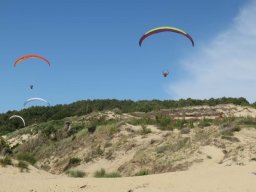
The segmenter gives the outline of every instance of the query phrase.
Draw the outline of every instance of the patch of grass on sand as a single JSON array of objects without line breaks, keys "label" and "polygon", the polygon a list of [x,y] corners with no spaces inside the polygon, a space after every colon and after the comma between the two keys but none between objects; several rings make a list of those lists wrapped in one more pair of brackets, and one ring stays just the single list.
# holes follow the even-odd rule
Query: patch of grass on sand
[{"label": "patch of grass on sand", "polygon": [[116,172],[112,172],[108,173],[105,171],[106,170],[102,168],[101,170],[95,172],[94,177],[99,178],[108,178],[121,177],[120,173]]},{"label": "patch of grass on sand", "polygon": [[144,176],[149,174],[148,170],[143,170],[145,169],[139,171],[134,175],[137,176]]},{"label": "patch of grass on sand", "polygon": [[66,174],[70,176],[71,177],[81,178],[86,176],[86,173],[84,171],[76,170],[70,170],[66,171]]}]

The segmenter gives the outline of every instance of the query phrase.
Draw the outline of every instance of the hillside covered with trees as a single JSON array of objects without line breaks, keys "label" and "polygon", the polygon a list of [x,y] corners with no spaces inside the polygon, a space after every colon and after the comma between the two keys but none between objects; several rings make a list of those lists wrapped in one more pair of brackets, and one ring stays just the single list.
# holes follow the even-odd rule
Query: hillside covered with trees
[{"label": "hillside covered with trees", "polygon": [[129,100],[104,99],[100,100],[83,100],[75,102],[70,104],[50,106],[49,107],[41,106],[35,106],[17,111],[9,111],[5,113],[0,114],[0,135],[15,131],[15,130],[23,127],[22,122],[18,121],[10,121],[9,118],[12,115],[17,114],[21,116],[26,120],[26,124],[29,125],[36,123],[46,122],[50,120],[59,120],[65,118],[65,117],[85,115],[95,111],[115,110],[121,113],[138,112],[147,112],[156,111],[162,109],[167,109],[194,106],[206,105],[213,106],[221,104],[232,104],[246,106],[251,106],[255,107],[256,103],[250,104],[244,97],[238,98],[228,98],[224,97],[215,99],[214,98],[202,100],[191,99],[169,100],[141,100],[137,101]]}]

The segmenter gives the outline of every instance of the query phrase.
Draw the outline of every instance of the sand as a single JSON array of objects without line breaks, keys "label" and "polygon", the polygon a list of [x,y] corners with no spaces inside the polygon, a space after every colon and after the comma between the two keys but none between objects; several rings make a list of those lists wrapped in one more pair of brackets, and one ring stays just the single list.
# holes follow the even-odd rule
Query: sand
[{"label": "sand", "polygon": [[[169,191],[182,192],[196,192],[200,191],[205,192],[256,192],[256,162],[252,162],[247,165],[243,166],[234,165],[230,166],[224,166],[216,163],[214,164],[208,164],[208,166],[196,166],[186,171],[144,176],[116,178],[71,178],[64,175],[53,175],[43,171],[32,167],[29,173],[25,172],[21,173],[18,169],[14,167],[0,168],[0,191],[3,192],[60,192],[78,192],[82,191],[91,192],[126,192],[130,191],[137,192],[165,192]],[[218,157],[218,153],[214,148],[209,148],[205,151],[209,150],[211,154],[217,153],[217,156],[209,160],[213,163]]]}]

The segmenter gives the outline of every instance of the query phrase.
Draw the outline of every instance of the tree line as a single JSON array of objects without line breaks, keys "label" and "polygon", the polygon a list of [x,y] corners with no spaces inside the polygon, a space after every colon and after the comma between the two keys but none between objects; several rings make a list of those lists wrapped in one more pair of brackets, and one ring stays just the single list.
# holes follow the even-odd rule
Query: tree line
[{"label": "tree line", "polygon": [[18,120],[9,120],[9,117],[14,114],[22,116],[25,120],[27,125],[30,125],[36,123],[45,122],[51,120],[59,120],[65,118],[65,117],[85,115],[95,111],[113,110],[120,113],[137,112],[149,112],[164,109],[177,108],[181,107],[196,106],[205,105],[214,106],[220,104],[231,104],[256,107],[256,103],[250,104],[244,97],[236,98],[225,97],[221,98],[213,98],[201,100],[188,98],[189,99],[171,100],[141,100],[137,101],[129,100],[105,99],[87,100],[83,100],[79,101],[69,104],[50,106],[35,106],[25,109],[18,111],[15,110],[0,114],[0,135],[2,135],[16,130],[23,127],[23,123]]}]

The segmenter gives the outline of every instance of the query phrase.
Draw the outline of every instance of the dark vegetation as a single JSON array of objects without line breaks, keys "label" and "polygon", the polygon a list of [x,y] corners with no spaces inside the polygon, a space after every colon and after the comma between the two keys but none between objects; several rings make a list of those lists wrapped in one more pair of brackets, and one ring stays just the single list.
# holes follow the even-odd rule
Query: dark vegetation
[{"label": "dark vegetation", "polygon": [[66,171],[66,174],[70,176],[71,177],[81,178],[86,176],[86,173],[84,171],[76,170],[70,170]]},{"label": "dark vegetation", "polygon": [[99,178],[108,178],[121,177],[120,173],[116,172],[112,172],[108,173],[105,171],[106,170],[102,168],[101,170],[95,172],[94,177]]},{"label": "dark vegetation", "polygon": [[149,174],[147,170],[142,170],[138,171],[135,175],[136,176],[144,176]]},{"label": "dark vegetation", "polygon": [[8,165],[12,165],[12,161],[10,157],[8,156],[5,157],[1,159],[0,160],[0,164],[2,167],[6,167]]},{"label": "dark vegetation", "polygon": [[19,161],[17,165],[18,168],[20,168],[20,170],[22,173],[25,169],[28,173],[29,170],[28,165],[29,164],[24,161]]},{"label": "dark vegetation", "polygon": [[[75,116],[79,116],[88,114],[94,111],[114,110],[121,113],[128,112],[147,112],[156,111],[162,109],[166,109],[182,107],[191,106],[206,105],[215,106],[213,105],[233,103],[237,105],[256,106],[256,103],[251,104],[244,98],[227,98],[223,97],[223,98],[205,100],[185,99],[181,99],[177,101],[171,100],[166,100],[162,101],[158,100],[142,100],[140,101],[108,99],[104,100],[85,100],[79,101],[69,104],[52,106],[50,107],[32,107],[18,111],[9,111],[5,113],[0,114],[0,136],[14,131],[23,127],[22,122],[15,120],[10,121],[9,118],[12,115],[17,114],[22,116],[26,120],[26,124],[30,125],[53,120],[60,120],[66,117]],[[89,131],[92,132],[94,131],[94,126],[92,125]]]},{"label": "dark vegetation", "polygon": [[0,155],[11,155],[12,153],[12,151],[10,147],[2,137],[0,137]]},{"label": "dark vegetation", "polygon": [[81,159],[77,158],[71,158],[68,163],[64,169],[64,171],[65,171],[71,168],[72,167],[74,167],[79,165],[81,161]]},{"label": "dark vegetation", "polygon": [[33,155],[30,153],[21,153],[17,155],[17,159],[21,161],[27,161],[25,162],[32,164],[30,165],[34,165],[35,164],[37,160],[34,156],[35,155]]}]

